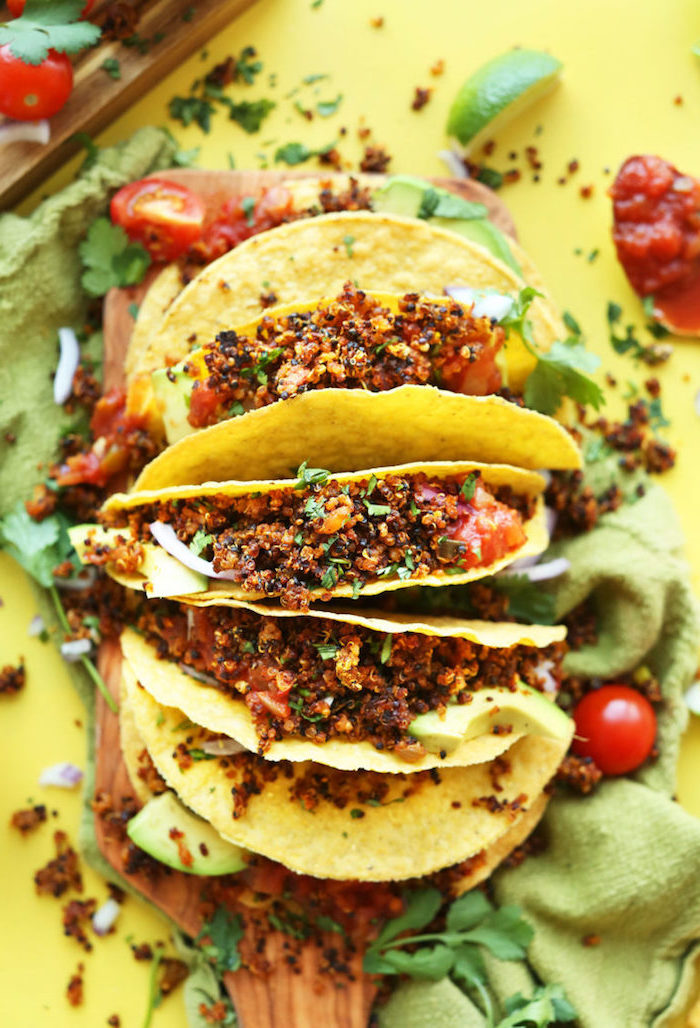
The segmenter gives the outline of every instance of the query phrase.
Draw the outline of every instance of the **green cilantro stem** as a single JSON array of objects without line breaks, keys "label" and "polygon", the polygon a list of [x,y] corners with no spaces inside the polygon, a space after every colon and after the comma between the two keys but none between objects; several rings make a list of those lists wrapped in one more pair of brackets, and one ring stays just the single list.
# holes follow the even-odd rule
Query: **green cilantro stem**
[{"label": "green cilantro stem", "polygon": [[[81,656],[80,662],[87,673],[101,693],[110,710],[114,713],[118,713],[118,705],[111,694],[107,686],[95,665],[87,656]],[[49,590],[61,627],[67,634],[72,632],[56,586],[52,585]]]},{"label": "green cilantro stem", "polygon": [[158,993],[157,978],[158,971],[163,955],[162,950],[156,950],[154,953],[150,971],[148,989],[148,1004],[145,1017],[142,1028],[150,1028],[152,1019],[152,1015],[157,1004],[157,997]]}]

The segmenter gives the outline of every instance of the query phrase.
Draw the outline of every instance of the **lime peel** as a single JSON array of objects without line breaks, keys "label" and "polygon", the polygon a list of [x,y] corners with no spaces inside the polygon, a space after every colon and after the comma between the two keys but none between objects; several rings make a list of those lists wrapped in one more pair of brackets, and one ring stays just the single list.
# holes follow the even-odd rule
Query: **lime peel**
[{"label": "lime peel", "polygon": [[450,109],[447,126],[448,134],[456,138],[465,148],[472,149],[485,140],[487,135],[492,136],[525,108],[544,95],[557,84],[563,65],[557,58],[540,51],[517,49],[492,59],[470,76],[462,86]]}]

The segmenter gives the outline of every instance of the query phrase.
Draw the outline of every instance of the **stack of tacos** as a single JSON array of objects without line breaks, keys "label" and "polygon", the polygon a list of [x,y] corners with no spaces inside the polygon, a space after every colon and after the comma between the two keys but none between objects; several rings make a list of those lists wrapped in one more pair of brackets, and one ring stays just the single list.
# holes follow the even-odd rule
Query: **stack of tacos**
[{"label": "stack of tacos", "polygon": [[[71,536],[84,562],[98,564],[135,593],[133,624],[123,635],[122,743],[130,775],[146,801],[137,755],[145,751],[167,789],[241,854],[262,854],[296,872],[323,878],[369,882],[408,880],[456,865],[453,886],[459,892],[481,880],[531,831],[546,805],[547,789],[572,737],[572,722],[554,703],[566,630],[392,613],[380,607],[387,594],[417,584],[432,589],[486,577],[547,547],[541,468],[578,468],[579,450],[561,424],[493,394],[521,388],[532,359],[515,336],[506,339],[499,316],[526,283],[542,285],[524,253],[503,236],[510,263],[456,232],[445,216],[436,221],[370,209],[317,214],[257,234],[203,270],[181,292],[178,269],[167,269],[144,304],[127,362],[131,397],[148,406],[166,446],[127,493],[114,494],[104,505],[100,525],[75,528]],[[533,332],[544,349],[560,334],[559,318],[545,294],[532,307]],[[291,186],[305,208],[318,184],[300,180]],[[197,871],[183,856],[188,840],[178,833],[173,866]],[[467,303],[443,294],[452,285],[476,291]],[[261,310],[261,293],[273,296],[282,303]]]}]

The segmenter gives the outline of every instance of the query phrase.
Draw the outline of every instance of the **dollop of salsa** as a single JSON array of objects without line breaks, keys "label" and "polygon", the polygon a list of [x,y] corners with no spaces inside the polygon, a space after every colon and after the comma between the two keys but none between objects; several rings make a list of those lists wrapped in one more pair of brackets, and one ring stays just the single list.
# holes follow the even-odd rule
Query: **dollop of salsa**
[{"label": "dollop of salsa", "polygon": [[639,155],[628,158],[621,167],[610,191],[614,216],[613,235],[618,257],[633,288],[641,297],[654,296],[654,316],[681,331],[692,331],[700,327],[700,183],[658,156]]}]

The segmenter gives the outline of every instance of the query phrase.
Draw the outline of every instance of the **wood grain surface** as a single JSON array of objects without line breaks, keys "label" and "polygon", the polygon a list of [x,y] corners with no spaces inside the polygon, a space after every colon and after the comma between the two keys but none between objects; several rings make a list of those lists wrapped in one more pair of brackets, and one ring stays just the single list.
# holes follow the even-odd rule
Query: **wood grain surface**
[{"label": "wood grain surface", "polygon": [[[320,949],[310,944],[305,944],[295,973],[287,962],[283,934],[274,931],[267,939],[266,956],[273,970],[264,977],[243,969],[224,977],[242,1028],[366,1028],[376,989],[361,970],[361,955],[356,956],[351,966],[355,980],[339,979],[323,968]],[[151,881],[145,874],[126,876],[130,883],[185,931],[194,937],[200,929],[200,885],[196,877],[174,872]],[[123,384],[123,363],[133,323],[128,306],[141,300],[148,286],[148,278],[140,286],[110,292],[104,308],[105,390]],[[99,695],[97,699],[97,736],[96,791],[103,790],[116,798],[133,794],[119,745],[119,721]],[[212,172],[189,169],[164,173],[169,177],[192,187],[215,206],[225,196],[254,194],[290,175],[284,173],[233,171]],[[477,183],[440,180],[435,184],[446,185],[466,198],[487,203],[493,220],[505,231],[513,233],[511,217],[498,197]],[[100,646],[99,669],[113,696],[119,698],[121,654],[117,641],[107,640]],[[108,836],[101,820],[96,818],[96,833],[101,852],[122,875],[121,844]],[[329,935],[328,942],[332,946],[335,937]]]},{"label": "wood grain surface", "polygon": [[[139,9],[138,36],[149,44],[144,53],[136,46],[127,46],[119,41],[106,41],[77,55],[74,67],[74,89],[65,107],[50,119],[51,137],[47,144],[20,141],[5,145],[0,160],[0,210],[8,209],[37,187],[81,147],[80,141],[74,138],[76,133],[95,135],[163,78],[169,72],[252,4],[253,0],[151,0],[133,5]],[[121,77],[115,80],[102,68],[106,59],[118,59]]]}]

